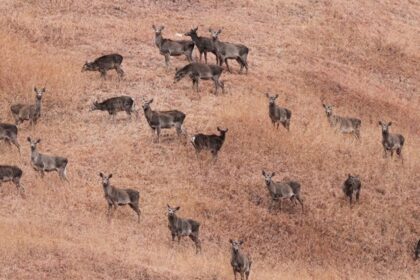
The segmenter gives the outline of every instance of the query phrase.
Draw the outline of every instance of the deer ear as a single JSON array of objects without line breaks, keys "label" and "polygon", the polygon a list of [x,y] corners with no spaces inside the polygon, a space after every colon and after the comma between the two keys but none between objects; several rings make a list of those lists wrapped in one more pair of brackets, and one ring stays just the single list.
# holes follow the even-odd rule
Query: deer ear
[{"label": "deer ear", "polygon": [[177,211],[181,208],[179,206],[174,209]]},{"label": "deer ear", "polygon": [[30,142],[31,142],[31,138],[29,137],[27,137],[27,141]]},{"label": "deer ear", "polygon": [[217,33],[218,34],[220,34],[222,31],[222,29],[219,29]]},{"label": "deer ear", "polygon": [[46,93],[44,92],[46,92],[46,88],[44,87],[42,90],[42,92]]},{"label": "deer ear", "polygon": [[269,94],[267,93],[264,95],[268,98],[270,98]]},{"label": "deer ear", "polygon": [[381,127],[382,123],[380,120],[378,123]]},{"label": "deer ear", "polygon": [[224,131],[225,133],[228,132],[229,129],[227,127]]},{"label": "deer ear", "polygon": [[210,28],[207,30],[211,33],[212,33],[212,29]]},{"label": "deer ear", "polygon": [[42,142],[41,141],[41,139],[39,139],[35,142],[38,143]]},{"label": "deer ear", "polygon": [[34,86],[34,91],[37,92],[37,88],[35,87]]},{"label": "deer ear", "polygon": [[233,240],[231,239],[228,240],[230,241],[228,242],[233,243]]},{"label": "deer ear", "polygon": [[99,175],[102,179],[103,177],[103,173],[101,172],[100,171]]},{"label": "deer ear", "polygon": [[326,108],[326,104],[322,103],[322,105],[325,109]]},{"label": "deer ear", "polygon": [[239,243],[241,245],[245,242],[242,240],[240,240]]},{"label": "deer ear", "polygon": [[112,176],[112,172],[108,177],[108,178],[112,178],[113,174]]},{"label": "deer ear", "polygon": [[272,177],[273,177],[277,174],[275,172],[272,172]]},{"label": "deer ear", "polygon": [[276,93],[275,98],[278,98],[279,95],[277,94]]},{"label": "deer ear", "polygon": [[198,26],[193,29],[195,31],[197,31],[198,30]]},{"label": "deer ear", "polygon": [[167,204],[167,208],[170,208],[169,204]]},{"label": "deer ear", "polygon": [[156,27],[153,23],[152,27],[155,31],[156,29]]},{"label": "deer ear", "polygon": [[262,175],[265,176],[265,174],[266,174],[264,170],[262,170]]},{"label": "deer ear", "polygon": [[392,124],[392,122],[390,122],[389,121],[388,126],[391,126]]},{"label": "deer ear", "polygon": [[153,99],[154,101],[153,97],[149,102],[149,103],[153,103]]}]

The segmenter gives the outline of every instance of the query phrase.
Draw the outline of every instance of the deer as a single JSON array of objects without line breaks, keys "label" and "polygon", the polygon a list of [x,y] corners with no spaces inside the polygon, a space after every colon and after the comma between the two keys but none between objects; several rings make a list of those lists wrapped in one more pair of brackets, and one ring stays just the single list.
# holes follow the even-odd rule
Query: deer
[{"label": "deer", "polygon": [[199,27],[196,27],[185,33],[184,35],[187,36],[191,37],[192,40],[199,51],[200,57],[200,64],[202,61],[202,57],[204,53],[205,64],[206,63],[207,65],[207,53],[209,52],[213,53],[216,57],[216,64],[218,64],[218,58],[214,41],[210,38],[198,36],[197,32],[198,28]]},{"label": "deer", "polygon": [[403,160],[402,153],[402,149],[404,145],[405,141],[405,138],[400,134],[393,134],[389,133],[389,128],[392,124],[392,122],[388,122],[388,123],[380,121],[377,123],[381,126],[382,134],[382,143],[384,151],[384,156],[386,159],[388,151],[391,155],[392,158],[393,156],[394,151],[396,151],[397,155]]},{"label": "deer", "polygon": [[147,101],[143,98],[143,108],[145,117],[151,129],[153,134],[157,133],[157,142],[159,142],[161,129],[169,129],[175,127],[178,136],[180,136],[183,130],[183,123],[186,116],[183,112],[177,110],[163,111],[153,111],[150,106],[154,99],[153,98]]},{"label": "deer", "polygon": [[199,158],[199,153],[203,150],[208,150],[212,153],[214,163],[217,160],[219,151],[223,145],[228,129],[222,129],[218,127],[217,126],[217,130],[218,130],[220,134],[218,135],[213,134],[209,135],[203,134],[198,134],[194,135],[191,139],[191,142],[195,150],[197,159]]},{"label": "deer", "polygon": [[219,65],[222,66],[225,62],[228,72],[232,73],[228,63],[228,59],[235,59],[239,63],[240,67],[240,75],[243,71],[243,68],[245,68],[248,74],[248,64],[247,59],[249,51],[249,48],[244,45],[240,44],[235,44],[226,42],[222,42],[219,40],[219,36],[222,31],[221,29],[216,31],[209,29],[210,34],[211,32],[212,39],[215,45],[216,49],[216,56],[218,57]]},{"label": "deer", "polygon": [[39,153],[37,146],[41,141],[41,139],[34,140],[29,137],[28,136],[27,140],[30,144],[31,150],[31,164],[35,171],[40,172],[42,179],[46,172],[57,171],[60,178],[62,180],[68,181],[66,174],[66,170],[68,162],[68,159],[63,157],[57,156],[52,156]]},{"label": "deer", "polygon": [[124,72],[121,67],[121,64],[123,60],[123,56],[119,54],[115,53],[111,54],[105,55],[95,59],[92,63],[87,61],[83,66],[81,72],[90,71],[99,71],[101,76],[101,78],[106,79],[106,75],[108,70],[116,69],[115,70],[121,79],[124,75]]},{"label": "deer", "polygon": [[8,182],[10,181],[14,183],[17,189],[20,193],[23,197],[24,195],[25,190],[20,181],[23,174],[22,170],[19,167],[6,165],[0,165],[0,187],[3,182]]},{"label": "deer", "polygon": [[199,63],[190,63],[180,69],[176,69],[176,73],[174,79],[174,83],[178,82],[186,76],[188,75],[191,79],[193,83],[192,89],[196,88],[197,94],[199,91],[199,83],[200,79],[203,80],[213,80],[215,89],[214,95],[218,93],[218,89],[221,88],[224,94],[224,82],[219,80],[221,75],[222,75],[223,69],[222,67],[215,65],[211,65]]},{"label": "deer", "polygon": [[339,116],[333,114],[333,106],[331,105],[326,104],[322,104],[325,110],[328,121],[331,127],[336,128],[342,133],[348,133],[353,135],[356,139],[360,139],[360,134],[361,120],[356,118],[352,118]]},{"label": "deer", "polygon": [[236,240],[228,239],[231,244],[231,265],[233,269],[234,277],[235,280],[237,279],[237,273],[239,273],[241,277],[241,280],[248,280],[249,278],[252,262],[248,256],[243,253],[240,247],[244,242],[242,241],[244,240]]},{"label": "deer", "polygon": [[295,205],[297,205],[296,200],[301,204],[302,210],[302,214],[304,210],[303,202],[300,194],[301,186],[298,182],[290,180],[284,180],[280,182],[275,182],[271,179],[277,174],[274,172],[267,172],[262,169],[262,174],[264,178],[267,188],[271,197],[271,204],[269,207],[269,211],[273,208],[275,201],[279,201],[281,211],[282,207],[282,199],[289,199],[294,202]]},{"label": "deer", "polygon": [[290,123],[292,114],[290,110],[276,105],[276,99],[277,99],[279,95],[277,93],[275,96],[271,96],[267,93],[266,92],[266,96],[269,100],[269,116],[272,122],[273,126],[273,127],[277,127],[277,130],[279,128],[279,124],[282,124],[289,132],[290,128]]},{"label": "deer", "polygon": [[45,86],[44,88],[40,88],[34,87],[35,97],[35,104],[20,104],[22,103],[15,104],[10,107],[14,120],[15,118],[15,123],[17,126],[27,120],[29,120],[32,126],[36,125],[36,124],[38,120],[41,116],[41,103],[43,95],[46,91]]},{"label": "deer", "polygon": [[109,115],[112,119],[114,122],[117,113],[123,111],[125,111],[130,118],[131,120],[131,114],[134,112],[138,117],[138,114],[135,108],[134,100],[131,97],[127,96],[117,96],[119,97],[114,97],[107,99],[102,102],[95,101],[92,105],[91,110],[91,111],[98,110],[103,111],[107,111]]},{"label": "deer", "polygon": [[[111,185],[110,180],[112,178],[112,174],[106,176],[102,172],[98,174],[102,179],[102,184],[105,197],[108,204],[108,209],[107,213],[110,220],[113,214],[117,209],[118,206],[129,205],[138,216],[138,223],[140,223],[140,218],[141,212],[139,206],[139,191],[129,188],[122,189]],[[112,212],[112,207],[115,209]]]},{"label": "deer", "polygon": [[352,206],[352,201],[353,193],[355,193],[355,197],[357,202],[359,201],[359,198],[362,185],[361,186],[361,181],[359,176],[353,176],[350,174],[348,174],[347,178],[343,184],[342,189],[345,195],[349,198],[350,206]]},{"label": "deer", "polygon": [[16,125],[4,123],[0,123],[0,140],[4,140],[6,143],[15,145],[17,148],[19,152],[19,154],[21,154],[20,145],[17,138],[18,134],[18,129]]},{"label": "deer", "polygon": [[162,33],[164,26],[159,26],[151,25],[155,33],[155,44],[158,48],[160,52],[165,58],[165,63],[166,67],[169,67],[170,60],[170,56],[176,56],[185,55],[189,63],[193,61],[192,57],[192,53],[194,48],[194,42],[190,40],[181,40],[177,41],[165,38],[163,38]]},{"label": "deer", "polygon": [[167,203],[167,214],[169,223],[168,227],[171,233],[172,241],[175,241],[175,238],[177,238],[179,244],[182,237],[189,236],[195,245],[196,249],[196,255],[201,251],[201,242],[199,236],[199,231],[200,223],[192,219],[188,219],[180,218],[175,214],[181,207],[171,207]]}]

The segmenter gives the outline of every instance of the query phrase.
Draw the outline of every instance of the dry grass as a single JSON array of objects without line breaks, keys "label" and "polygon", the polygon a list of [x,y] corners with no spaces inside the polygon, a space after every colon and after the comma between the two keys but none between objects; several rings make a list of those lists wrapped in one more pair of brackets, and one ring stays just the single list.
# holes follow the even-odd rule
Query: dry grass
[{"label": "dry grass", "polygon": [[[16,1],[8,0],[0,2],[0,60],[4,62],[0,68],[0,121],[12,122],[9,107],[12,102],[33,102],[33,86],[47,86],[42,118],[35,129],[23,124],[19,138],[24,150],[20,159],[15,150],[0,143],[1,164],[16,164],[24,170],[23,182],[27,190],[27,199],[20,198],[11,184],[3,184],[0,190],[0,279],[114,279],[232,279],[228,238],[242,238],[254,261],[250,279],[307,279],[416,278],[420,273],[419,266],[412,259],[412,249],[420,234],[419,185],[420,175],[419,47],[419,5],[412,1],[399,4],[384,0],[367,3],[340,1],[214,1],[204,4],[194,1],[143,1]],[[164,60],[153,44],[152,23],[165,23],[164,36],[175,38],[174,34],[198,24],[200,34],[205,34],[208,27],[224,27],[221,39],[246,44],[251,48],[249,75],[223,74],[228,94],[216,97],[210,94],[213,84],[202,82],[200,98],[191,91],[190,80],[172,84],[174,68],[184,65],[184,58],[175,58],[169,71],[164,68]],[[126,93],[134,97],[139,107],[142,96],[155,97],[153,108],[183,110],[187,115],[185,126],[189,132],[215,132],[216,125],[229,128],[226,141],[216,165],[209,164],[210,156],[203,156],[203,163],[196,162],[192,146],[180,144],[173,131],[164,136],[160,144],[154,144],[143,116],[137,121],[127,122],[123,113],[114,125],[110,123],[105,113],[88,111],[91,101]],[[278,180],[285,176],[302,182],[305,212],[286,204],[284,212],[271,213],[267,212],[268,198],[261,174],[261,168],[277,171]],[[100,171],[114,173],[113,183],[118,186],[129,186],[139,189],[141,194],[142,222],[136,225],[135,214],[128,208],[119,208],[112,223],[108,223],[105,215],[106,205],[98,175]],[[202,221],[203,254],[196,256],[191,241],[183,240],[180,245],[171,244],[164,208],[167,203],[181,206],[180,215]],[[42,137],[41,152],[68,156],[70,184],[62,184],[56,174],[48,174],[43,180],[30,168],[27,136]],[[106,81],[101,81],[98,73],[79,73],[84,61],[109,52],[119,52],[124,55],[125,78],[121,83],[113,72]],[[328,125],[320,102],[334,103],[336,114],[361,117],[362,121],[362,139],[360,143],[334,133]],[[383,158],[378,120],[393,120],[392,132],[402,133],[407,140],[404,149],[405,162]],[[273,130],[268,118],[265,92],[280,93],[279,103],[293,111],[291,132]],[[350,209],[340,189],[347,173],[360,174],[363,185],[360,204]]]}]

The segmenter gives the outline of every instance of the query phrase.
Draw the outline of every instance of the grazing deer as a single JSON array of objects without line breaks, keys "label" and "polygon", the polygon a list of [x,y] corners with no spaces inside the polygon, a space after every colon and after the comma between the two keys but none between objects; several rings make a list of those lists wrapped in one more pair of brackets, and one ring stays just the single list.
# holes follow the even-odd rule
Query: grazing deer
[{"label": "grazing deer", "polygon": [[98,110],[104,111],[108,111],[110,117],[115,121],[115,117],[118,112],[125,111],[130,118],[131,120],[131,114],[134,112],[137,116],[137,111],[135,110],[135,106],[134,101],[131,97],[127,96],[120,96],[116,97],[110,98],[100,103],[96,101],[92,104],[91,111]]},{"label": "grazing deer", "polygon": [[43,95],[46,91],[45,87],[41,89],[34,87],[35,95],[35,104],[30,105],[26,104],[16,104],[12,105],[10,109],[15,120],[16,125],[18,125],[26,120],[29,120],[31,125],[36,125],[37,122],[41,115],[41,102]]},{"label": "grazing deer", "polygon": [[38,152],[37,148],[37,144],[42,140],[39,139],[33,140],[29,136],[26,140],[30,143],[31,151],[31,164],[34,169],[38,172],[40,172],[41,176],[44,177],[44,172],[57,171],[61,180],[69,181],[66,176],[66,170],[68,162],[68,159],[63,157],[45,155]]},{"label": "grazing deer", "polygon": [[237,279],[236,274],[239,273],[241,277],[241,280],[248,280],[249,278],[252,262],[249,257],[242,252],[240,247],[244,242],[241,240],[234,240],[230,239],[229,241],[231,244],[231,265],[233,269],[234,277],[235,280]]},{"label": "grazing deer", "polygon": [[294,181],[290,181],[274,182],[271,178],[275,176],[275,172],[269,173],[271,172],[266,172],[262,169],[262,174],[265,180],[266,186],[268,190],[272,200],[269,209],[270,211],[273,207],[275,202],[279,200],[280,207],[280,211],[282,207],[282,200],[288,198],[296,204],[296,200],[301,204],[303,213],[303,209],[304,211],[302,198],[300,196],[300,191],[301,187],[299,182]]},{"label": "grazing deer", "polygon": [[384,150],[384,157],[386,157],[388,152],[390,152],[392,158],[393,156],[394,151],[396,151],[397,155],[402,159],[402,150],[405,140],[405,138],[400,134],[393,134],[389,133],[389,128],[392,124],[392,121],[387,124],[380,121],[379,122],[380,127],[381,125],[382,131],[382,143]]},{"label": "grazing deer", "polygon": [[333,115],[333,109],[332,105],[322,104],[325,110],[330,126],[333,127],[337,128],[341,133],[349,133],[353,135],[356,139],[360,139],[360,134],[361,120],[356,118],[354,118],[342,117],[337,115]]},{"label": "grazing deer", "polygon": [[204,54],[205,63],[207,64],[207,52],[209,52],[213,53],[216,57],[216,64],[218,64],[218,58],[214,41],[210,38],[204,37],[199,37],[197,33],[198,27],[192,29],[184,34],[186,36],[190,36],[195,45],[199,51],[200,57],[200,64],[202,60],[202,55]]},{"label": "grazing deer", "polygon": [[201,250],[201,242],[199,238],[199,231],[200,223],[194,220],[190,219],[185,219],[177,217],[176,213],[181,207],[177,207],[173,208],[167,205],[167,213],[169,222],[168,227],[171,233],[172,241],[175,241],[176,236],[179,244],[181,237],[189,236],[194,243],[196,247],[196,253],[199,253]]},{"label": "grazing deer", "polygon": [[166,67],[168,67],[170,60],[170,56],[175,56],[186,55],[188,62],[193,62],[192,55],[194,46],[194,42],[190,40],[181,40],[177,41],[165,38],[163,38],[162,33],[164,26],[159,26],[151,25],[155,33],[155,43],[159,50],[161,55],[164,55]]},{"label": "grazing deer", "polygon": [[0,140],[4,140],[5,141],[9,144],[11,143],[15,145],[18,148],[19,154],[21,153],[20,149],[20,145],[18,142],[17,136],[18,134],[18,130],[17,126],[12,124],[0,123]]},{"label": "grazing deer", "polygon": [[414,256],[414,260],[417,260],[419,258],[420,254],[420,239],[419,239],[415,248]]},{"label": "grazing deer", "polygon": [[184,120],[186,116],[183,112],[177,110],[163,111],[153,111],[149,105],[153,102],[153,98],[148,101],[143,99],[143,108],[145,117],[154,135],[155,131],[157,135],[157,141],[159,142],[160,133],[161,129],[169,129],[175,127],[178,136],[180,136],[182,132],[182,127]]},{"label": "grazing deer", "polygon": [[178,82],[186,76],[188,75],[191,79],[193,83],[193,90],[195,86],[197,92],[199,92],[199,83],[200,79],[203,80],[213,80],[215,88],[215,94],[217,94],[219,86],[224,94],[224,82],[219,80],[221,75],[223,71],[222,67],[215,65],[210,65],[198,63],[190,63],[182,68],[177,70],[174,79],[174,83]]},{"label": "grazing deer", "polygon": [[342,187],[344,193],[348,198],[349,196],[350,206],[352,205],[352,201],[353,193],[355,193],[356,201],[358,202],[361,189],[361,181],[359,177],[360,176],[353,176],[349,174],[348,173],[348,177],[344,183]]},{"label": "grazing deer", "polygon": [[5,182],[12,181],[16,186],[17,190],[23,195],[23,193],[25,190],[21,184],[20,181],[23,173],[21,169],[15,166],[4,165],[0,165],[0,187],[3,182]]},{"label": "grazing deer", "polygon": [[140,222],[140,218],[141,212],[139,206],[139,192],[136,190],[128,188],[124,189],[117,188],[110,184],[110,178],[112,178],[112,173],[108,176],[104,175],[103,173],[99,173],[99,175],[102,179],[102,183],[103,189],[108,205],[108,217],[111,218],[112,207],[114,207],[114,213],[118,206],[125,205],[129,205],[136,213],[138,217],[138,223]]},{"label": "grazing deer", "polygon": [[82,72],[89,71],[99,71],[101,75],[102,78],[106,79],[106,75],[108,70],[110,70],[115,69],[120,78],[124,76],[124,72],[121,67],[121,64],[123,60],[123,56],[119,54],[108,54],[110,55],[105,55],[98,58],[91,62],[86,61],[86,62],[82,68]]},{"label": "grazing deer", "polygon": [[221,133],[219,135],[211,134],[213,135],[198,134],[194,135],[191,139],[191,142],[195,149],[197,160],[199,153],[203,150],[209,150],[211,153],[213,157],[213,161],[217,160],[218,153],[222,146],[225,140],[226,132],[227,134],[228,129],[222,129],[218,127],[217,126],[217,130]]},{"label": "grazing deer", "polygon": [[290,126],[291,117],[292,113],[289,109],[278,106],[275,102],[278,97],[278,93],[274,96],[270,96],[267,92],[266,96],[269,100],[269,116],[272,122],[273,126],[279,128],[279,124],[282,124],[289,132]]},{"label": "grazing deer", "polygon": [[224,42],[219,41],[218,37],[222,30],[214,31],[211,29],[209,29],[216,48],[216,56],[218,57],[219,65],[222,66],[223,62],[225,63],[229,72],[232,73],[228,64],[228,59],[235,59],[239,63],[240,67],[240,73],[242,73],[244,67],[246,69],[246,73],[248,73],[248,68],[247,57],[249,52],[249,48],[244,45],[240,44],[236,44]]}]

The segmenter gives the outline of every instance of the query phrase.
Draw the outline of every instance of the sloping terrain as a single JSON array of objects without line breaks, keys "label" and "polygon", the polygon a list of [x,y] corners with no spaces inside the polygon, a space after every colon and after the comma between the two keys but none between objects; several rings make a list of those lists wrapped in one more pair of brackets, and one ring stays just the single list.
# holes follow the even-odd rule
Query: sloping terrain
[{"label": "sloping terrain", "polygon": [[[16,102],[34,102],[33,86],[46,86],[41,119],[35,129],[24,123],[19,132],[22,158],[14,148],[0,142],[0,164],[15,164],[22,168],[26,199],[17,195],[13,185],[5,182],[0,189],[0,279],[232,279],[229,238],[240,238],[245,241],[244,248],[254,260],[250,279],[397,279],[413,279],[420,275],[420,265],[412,260],[414,243],[420,238],[420,96],[418,91],[420,84],[420,5],[415,1],[317,1],[313,0],[257,1],[193,1],[6,0],[0,2],[0,98],[0,122],[13,122],[9,107]],[[187,63],[183,57],[171,58],[171,68],[166,70],[163,58],[154,44],[152,24],[165,24],[164,37],[179,39],[177,35],[197,25],[199,35],[208,36],[207,28],[223,28],[220,40],[243,43],[250,48],[248,75],[239,75],[237,62],[232,61],[233,74],[223,73],[227,94],[214,96],[212,82],[202,82],[200,95],[193,92],[189,78],[173,84],[174,69]],[[155,143],[143,115],[130,122],[122,112],[113,124],[105,112],[89,112],[92,102],[123,94],[132,96],[141,110],[142,97],[154,99],[152,109],[177,109],[187,113],[185,127],[190,135],[197,132],[215,133],[217,126],[230,128],[216,165],[206,153],[198,162],[192,146],[177,139],[175,131],[165,131],[160,143]],[[285,201],[283,211],[268,212],[269,198],[261,173],[262,169],[277,171],[275,179],[292,178],[301,182],[305,212]],[[113,173],[112,184],[140,189],[142,220],[137,225],[135,214],[127,207],[120,207],[109,224],[99,172]],[[172,244],[167,226],[166,203],[180,207],[179,216],[193,218],[201,222],[203,253],[197,256],[190,239]],[[69,183],[62,183],[54,172],[42,179],[30,166],[30,148],[26,140],[28,136],[41,138],[40,152],[69,157]],[[122,53],[125,78],[119,81],[114,71],[104,82],[97,72],[80,73],[84,62],[110,52]],[[361,141],[335,133],[329,126],[321,103],[332,103],[337,114],[362,118]],[[378,120],[392,121],[391,132],[404,134],[406,141],[403,151],[404,161],[384,157]],[[273,129],[268,116],[267,93],[280,94],[277,103],[292,110],[291,131]],[[362,183],[361,202],[351,209],[340,188],[348,173],[361,175]]]}]

